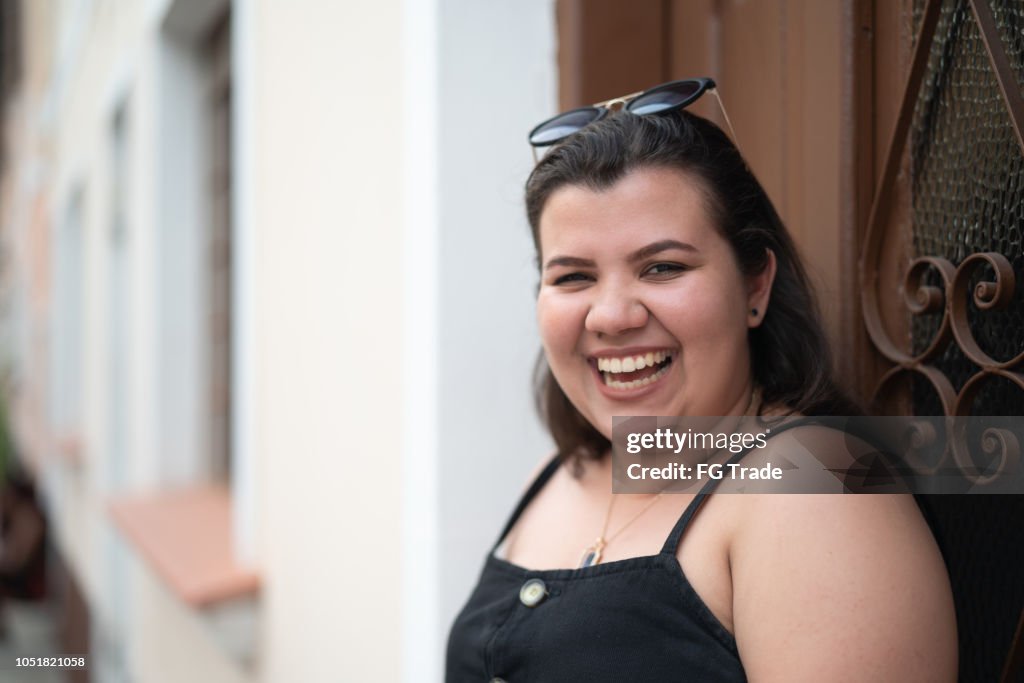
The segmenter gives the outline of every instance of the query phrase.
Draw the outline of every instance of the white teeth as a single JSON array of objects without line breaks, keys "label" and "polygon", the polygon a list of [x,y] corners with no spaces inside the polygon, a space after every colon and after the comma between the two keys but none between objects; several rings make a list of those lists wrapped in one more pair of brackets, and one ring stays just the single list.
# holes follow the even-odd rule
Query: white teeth
[{"label": "white teeth", "polygon": [[659,380],[662,376],[668,372],[670,366],[666,366],[656,371],[653,375],[638,380],[634,380],[626,382],[621,382],[611,378],[612,373],[606,372],[602,372],[602,378],[607,386],[618,389],[630,389],[648,385]]},{"label": "white teeth", "polygon": [[612,358],[597,358],[597,367],[599,371],[615,374],[640,370],[663,362],[667,359],[671,357],[670,353],[658,351],[632,357]]}]

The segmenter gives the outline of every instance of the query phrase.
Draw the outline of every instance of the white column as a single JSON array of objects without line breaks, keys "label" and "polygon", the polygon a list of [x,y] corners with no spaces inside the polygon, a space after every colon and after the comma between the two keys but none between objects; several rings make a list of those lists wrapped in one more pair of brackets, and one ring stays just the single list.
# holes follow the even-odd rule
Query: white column
[{"label": "white column", "polygon": [[534,297],[537,275],[522,199],[522,187],[533,165],[526,137],[529,127],[556,111],[555,9],[552,0],[534,0],[512,3],[483,3],[470,0],[408,0],[406,128],[408,139],[407,275],[413,280],[407,302],[411,312],[406,354],[410,364],[407,413],[404,576],[405,652],[403,680],[441,680],[448,628],[475,583],[485,554],[510,511],[529,471],[551,452],[549,441],[535,416],[531,392],[532,369],[539,345],[534,322]]}]

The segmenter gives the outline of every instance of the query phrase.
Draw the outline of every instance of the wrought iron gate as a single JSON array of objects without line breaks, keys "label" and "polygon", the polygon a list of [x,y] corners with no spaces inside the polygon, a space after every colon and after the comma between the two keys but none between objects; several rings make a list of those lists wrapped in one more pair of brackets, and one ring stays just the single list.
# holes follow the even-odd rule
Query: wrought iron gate
[{"label": "wrought iron gate", "polygon": [[[860,264],[864,321],[873,345],[892,365],[875,386],[874,401],[881,411],[922,415],[1024,415],[1024,97],[1024,3],[1010,0],[915,0],[911,19],[916,35],[909,76],[872,210]],[[960,634],[961,681],[1018,680],[1024,673],[1020,637],[1024,622],[1024,500],[1021,496],[936,496],[926,501],[953,580]],[[1001,468],[1019,466],[1021,452],[996,448],[988,460],[972,463],[981,475],[961,466],[965,477],[997,476]]]}]

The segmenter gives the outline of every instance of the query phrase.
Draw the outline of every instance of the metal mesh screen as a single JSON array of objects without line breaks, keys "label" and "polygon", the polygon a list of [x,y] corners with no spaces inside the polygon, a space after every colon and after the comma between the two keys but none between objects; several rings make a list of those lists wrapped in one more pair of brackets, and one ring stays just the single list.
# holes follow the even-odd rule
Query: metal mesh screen
[{"label": "metal mesh screen", "polygon": [[[910,141],[913,248],[916,255],[942,256],[956,265],[973,252],[997,251],[1010,259],[1018,278],[1014,300],[1008,310],[983,312],[972,309],[971,329],[980,346],[998,361],[1014,357],[1024,346],[1024,155],[1013,133],[1010,120],[977,25],[966,0],[945,1],[931,49],[927,72],[915,109]],[[991,4],[1007,50],[1020,78],[1024,71],[1024,6],[1004,0]],[[1024,394],[1007,382],[990,382],[975,402],[974,414],[1018,414],[1024,406]],[[950,344],[937,364],[958,390],[979,368],[966,358],[955,344]],[[915,316],[912,325],[912,346],[915,353],[923,350],[937,331],[941,314]],[[942,414],[935,397],[919,391],[915,393],[915,410],[920,414]],[[914,28],[916,32],[924,0],[915,0]]]},{"label": "metal mesh screen", "polygon": [[[970,327],[977,342],[992,357],[1001,361],[1014,357],[1024,346],[1024,157],[1011,128],[1010,118],[970,5],[966,0],[944,0],[925,77],[916,105],[909,142],[913,256],[942,256],[957,266],[972,253],[996,251],[1009,259],[1018,280],[1010,308],[990,313],[971,308]],[[943,548],[954,591],[960,632],[960,681],[997,681],[1024,603],[1024,583],[1019,581],[1024,563],[1024,499],[1018,496],[939,497],[924,502],[935,513],[930,521]],[[990,5],[1019,83],[1024,83],[1024,4],[1010,0],[978,0]],[[1024,392],[1005,379],[988,380],[972,407],[973,415],[1024,414]],[[943,372],[957,391],[981,369],[967,358],[954,340],[932,364]],[[914,315],[911,327],[911,348],[916,354],[924,350],[938,329],[942,314]],[[915,380],[911,390],[916,414],[942,414],[942,406],[925,381]],[[923,13],[924,0],[914,0],[911,24],[915,35]],[[976,272],[972,285],[991,272]],[[942,285],[937,274],[930,284]]]}]

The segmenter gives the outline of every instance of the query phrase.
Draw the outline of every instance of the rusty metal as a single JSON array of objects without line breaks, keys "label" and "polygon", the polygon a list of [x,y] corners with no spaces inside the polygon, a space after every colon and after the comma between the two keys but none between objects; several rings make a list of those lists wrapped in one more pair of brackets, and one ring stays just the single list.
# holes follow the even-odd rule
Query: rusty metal
[{"label": "rusty metal", "polygon": [[886,389],[891,387],[897,380],[909,375],[918,375],[925,379],[931,386],[940,400],[945,415],[953,415],[957,400],[957,393],[952,384],[943,372],[935,367],[914,361],[908,361],[890,369],[878,382],[872,397],[872,403],[877,404]]},{"label": "rusty metal", "polygon": [[[966,428],[967,420],[954,420],[951,432],[951,442],[954,460],[957,464],[963,477],[975,485],[983,485],[991,483],[1008,473],[1017,471],[1020,465],[1021,449],[1016,436],[1008,430],[996,429],[986,430],[982,436],[981,450],[991,457],[997,455],[1000,463],[987,474],[976,473],[977,467],[971,455],[972,449],[967,441]],[[962,419],[975,414],[972,408],[975,399],[984,383],[996,377],[1001,377],[1012,382],[1024,391],[1024,375],[1004,369],[991,369],[979,372],[969,379],[957,396],[952,415]]]},{"label": "rusty metal", "polygon": [[[873,202],[860,266],[864,322],[873,345],[894,365],[876,384],[872,400],[877,404],[900,381],[915,377],[924,379],[936,395],[946,417],[974,415],[974,402],[985,383],[998,377],[1007,380],[1024,390],[1024,375],[1015,369],[1024,364],[1024,349],[1008,360],[999,360],[982,348],[971,329],[972,306],[978,314],[1006,309],[1012,303],[1017,280],[1010,260],[998,252],[971,253],[956,266],[948,259],[933,255],[918,256],[909,263],[903,276],[903,302],[910,316],[942,315],[936,331],[918,353],[893,340],[882,319],[879,270],[886,229],[885,220],[890,217],[892,199],[903,160],[915,107],[928,66],[929,53],[940,17],[941,0],[928,0],[925,6],[907,80],[881,178]],[[983,439],[982,450],[998,462],[983,475],[970,456],[971,450],[965,431],[951,422],[949,446],[942,462],[951,457],[969,481],[980,485],[996,479],[1002,473],[1020,464],[1020,445],[1012,434],[988,429]],[[1023,154],[1024,104],[990,9],[982,0],[971,0],[970,4]],[[957,392],[948,376],[935,364],[952,341],[978,369]],[[978,281],[979,269],[991,274]]]},{"label": "rusty metal", "polygon": [[[971,404],[983,382],[994,376],[1001,376],[1024,389],[1024,380],[1013,370],[1024,363],[1024,350],[1007,360],[997,360],[980,346],[971,329],[970,313],[972,305],[982,312],[1005,309],[1013,299],[1017,277],[1010,262],[1004,255],[993,252],[970,254],[957,267],[946,258],[928,255],[915,258],[906,269],[903,280],[903,301],[910,315],[942,314],[938,329],[922,351],[915,353],[893,340],[882,321],[879,285],[879,266],[891,204],[913,118],[914,109],[928,65],[929,53],[940,16],[941,0],[926,0],[908,76],[882,174],[873,201],[860,266],[863,317],[870,339],[879,352],[895,365],[877,383],[874,393],[875,401],[899,378],[909,375],[920,376],[935,390],[946,416],[970,414]],[[990,9],[982,0],[970,0],[971,5],[1018,141],[1024,154],[1024,104]],[[940,369],[927,363],[938,359],[953,339],[967,358],[979,367],[979,372],[970,378],[958,393]],[[989,268],[994,275],[970,287],[978,268]]]},{"label": "rusty metal", "polygon": [[978,26],[1004,101],[1007,107],[1014,133],[1023,154],[1024,152],[1024,101],[1018,81],[1007,55],[990,6],[986,0],[970,0],[970,6]]},{"label": "rusty metal", "polygon": [[887,358],[896,363],[913,362],[912,358],[889,338],[882,321],[879,307],[878,276],[877,265],[879,261],[884,234],[883,217],[887,216],[918,93],[927,67],[929,50],[940,14],[941,0],[928,0],[923,17],[895,127],[891,137],[883,172],[878,184],[869,218],[868,229],[860,264],[861,292],[864,321],[871,339],[877,349]]},{"label": "rusty metal", "polygon": [[980,310],[998,310],[1007,308],[1013,297],[1016,279],[1010,261],[1002,254],[990,252],[971,255],[963,260],[957,270],[948,295],[952,331],[960,348],[968,358],[984,370],[994,370],[1014,367],[1024,361],[1024,351],[1007,361],[996,361],[979,346],[972,333],[968,316],[968,295],[970,277],[977,265],[987,264],[995,271],[995,281],[981,281],[973,290],[973,302]]},{"label": "rusty metal", "polygon": [[[904,282],[904,300],[911,313],[919,315],[929,313],[942,312],[943,316],[940,328],[924,351],[910,359],[910,363],[921,363],[934,357],[942,351],[950,338],[950,315],[946,305],[948,289],[955,279],[956,269],[947,259],[926,256],[914,260],[907,271]],[[923,284],[928,270],[933,270],[940,275],[943,282],[943,288]]]},{"label": "rusty metal", "polygon": [[[912,128],[920,133],[915,117],[915,105],[933,103],[933,109],[922,109],[925,117],[936,112],[932,91],[922,95],[922,85],[931,75],[929,60],[934,56],[941,68],[951,69],[955,55],[943,45],[932,54],[941,17],[946,15],[941,0],[925,0],[907,79],[871,207],[859,263],[862,315],[871,344],[893,365],[875,385],[873,400],[902,400],[894,385],[909,380],[912,396],[924,380],[938,398],[913,396],[916,405],[941,411],[945,418],[947,445],[940,464],[917,462],[915,468],[929,470],[951,461],[966,480],[977,486],[995,482],[1002,473],[1021,468],[1022,446],[1018,435],[995,427],[968,435],[964,418],[989,409],[988,397],[1006,390],[1024,391],[1024,348],[991,334],[994,323],[1021,307],[1014,297],[1021,271],[1015,273],[1013,264],[1020,265],[1018,246],[1021,222],[1003,223],[1008,218],[1017,222],[1020,214],[1005,210],[984,227],[1004,226],[999,233],[1001,242],[964,236],[960,241],[930,237],[918,245],[917,203],[911,216],[899,215],[898,192],[919,179],[917,161],[907,153]],[[1024,153],[1024,98],[1020,87],[1021,45],[1013,38],[1002,39],[1006,7],[983,0],[967,0],[980,43],[973,43],[971,57],[990,67],[994,81],[985,81],[994,113],[1005,107],[1008,121],[1002,140]],[[882,292],[880,283],[893,281],[892,259],[883,259],[883,250],[904,235],[913,235],[916,249],[908,251],[910,262],[902,272],[902,303],[914,330],[904,337],[893,305],[901,302]],[[1002,672],[1002,683],[1017,679],[1024,667],[1024,615],[1022,611]],[[948,215],[928,213],[928,229],[946,235],[956,230],[978,230],[977,224],[958,220],[967,214]],[[934,145],[942,145],[945,139],[926,117],[922,147],[913,146],[927,158]],[[934,441],[942,435],[921,432],[918,441]],[[1019,199],[1022,186],[1018,183],[1010,195]],[[970,175],[973,170],[953,167],[953,172]],[[957,5],[953,12],[966,12],[965,5]],[[1014,37],[1021,23],[1012,23]],[[1001,195],[992,201],[1011,201]],[[1000,406],[1013,406],[1004,398]],[[939,72],[937,82],[949,72]]]},{"label": "rusty metal", "polygon": [[908,423],[907,443],[905,453],[906,465],[917,473],[923,475],[936,474],[943,466],[947,457],[948,449],[944,449],[939,459],[931,465],[923,458],[922,454],[928,455],[934,453],[936,444],[939,440],[940,436],[939,432],[932,423],[926,420],[915,420]]}]

